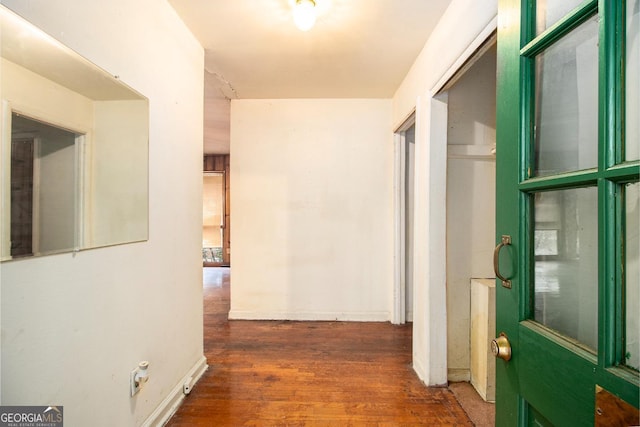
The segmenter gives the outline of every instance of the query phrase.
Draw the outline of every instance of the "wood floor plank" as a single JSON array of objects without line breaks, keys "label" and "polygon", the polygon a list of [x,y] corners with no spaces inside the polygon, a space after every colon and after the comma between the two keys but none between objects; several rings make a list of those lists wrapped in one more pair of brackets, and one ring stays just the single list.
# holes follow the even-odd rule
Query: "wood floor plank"
[{"label": "wood floor plank", "polygon": [[168,424],[172,427],[187,426],[355,426],[473,426],[449,389],[425,387],[411,368],[411,325],[392,325],[388,323],[342,322],[236,321],[228,321],[230,269],[206,268],[204,294],[204,346],[209,368]]}]

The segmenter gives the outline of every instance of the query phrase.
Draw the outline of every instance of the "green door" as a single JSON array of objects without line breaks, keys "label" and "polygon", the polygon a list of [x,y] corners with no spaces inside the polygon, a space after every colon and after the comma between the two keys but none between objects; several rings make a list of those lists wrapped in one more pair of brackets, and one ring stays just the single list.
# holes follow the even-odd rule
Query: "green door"
[{"label": "green door", "polygon": [[[528,425],[557,426],[638,425],[640,348],[639,309],[640,292],[639,243],[640,206],[639,69],[639,0],[499,0],[498,39],[497,137],[497,242],[494,261],[499,279],[497,283],[497,333],[506,335],[495,343],[495,351],[505,359],[496,359],[496,425],[508,427]],[[511,344],[510,360],[506,343]]]}]

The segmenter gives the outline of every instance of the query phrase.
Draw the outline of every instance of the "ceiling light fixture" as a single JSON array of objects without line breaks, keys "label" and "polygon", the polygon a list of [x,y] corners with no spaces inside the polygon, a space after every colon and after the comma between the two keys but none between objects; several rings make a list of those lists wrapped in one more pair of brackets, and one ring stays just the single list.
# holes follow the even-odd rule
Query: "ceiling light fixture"
[{"label": "ceiling light fixture", "polygon": [[293,17],[295,25],[302,31],[307,31],[311,29],[314,25],[316,20],[316,12],[315,8],[316,4],[314,0],[295,0],[295,3],[293,11]]}]

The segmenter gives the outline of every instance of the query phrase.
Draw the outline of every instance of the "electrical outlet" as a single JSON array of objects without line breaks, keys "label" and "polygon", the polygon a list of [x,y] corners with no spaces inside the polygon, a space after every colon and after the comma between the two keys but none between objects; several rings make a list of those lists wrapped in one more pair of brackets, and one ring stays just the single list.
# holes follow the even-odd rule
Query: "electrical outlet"
[{"label": "electrical outlet", "polygon": [[132,397],[139,392],[142,386],[148,379],[148,370],[149,362],[145,361],[141,361],[136,369],[132,370],[130,376],[130,391]]},{"label": "electrical outlet", "polygon": [[141,387],[141,383],[135,379],[138,372],[138,368],[137,368],[132,371],[131,370],[130,379],[130,385],[131,395],[132,397],[139,392],[139,391]]}]

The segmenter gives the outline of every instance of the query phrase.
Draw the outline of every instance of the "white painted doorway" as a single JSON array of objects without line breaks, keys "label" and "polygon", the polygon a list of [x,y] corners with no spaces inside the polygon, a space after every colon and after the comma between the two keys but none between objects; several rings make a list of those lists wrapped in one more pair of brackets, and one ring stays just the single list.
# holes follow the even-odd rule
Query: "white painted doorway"
[{"label": "white painted doorway", "polygon": [[394,305],[392,323],[399,324],[413,321],[413,275],[414,215],[414,190],[415,168],[415,147],[416,135],[415,116],[413,113],[395,133],[395,193],[395,252],[396,256],[394,270],[395,268]]},{"label": "white painted doorway", "polygon": [[[492,261],[495,237],[495,147],[496,125],[496,52],[495,37],[490,37],[445,87],[447,95],[446,228],[447,345],[447,377],[449,381],[471,381],[482,364],[483,378],[487,376],[487,368],[492,371],[494,360],[489,356],[488,333],[493,334],[490,325],[495,325],[495,314],[486,302],[481,306],[483,299],[472,296],[472,283],[490,284],[480,291],[491,295],[494,276]],[[477,352],[474,344],[479,342],[481,353]],[[492,393],[488,400],[494,400]],[[486,282],[481,279],[492,279]],[[486,396],[484,389],[481,395]]]},{"label": "white painted doorway", "polygon": [[[419,377],[429,385],[445,385],[448,380],[448,356],[453,351],[448,342],[448,324],[457,320],[447,312],[447,143],[449,121],[448,112],[448,89],[474,62],[474,56],[484,47],[497,29],[497,17],[494,16],[440,78],[437,82],[416,99],[415,190],[414,242],[413,254],[414,258],[413,279],[414,284],[413,367]],[[467,349],[470,345],[468,340],[463,344]],[[400,137],[396,133],[396,142]],[[397,164],[400,156],[396,155]],[[394,313],[393,320],[398,318]]]}]

